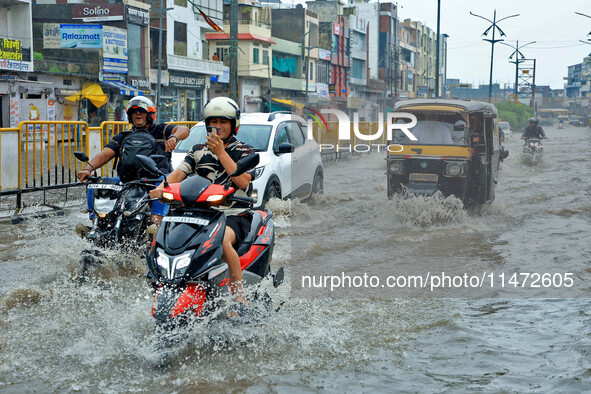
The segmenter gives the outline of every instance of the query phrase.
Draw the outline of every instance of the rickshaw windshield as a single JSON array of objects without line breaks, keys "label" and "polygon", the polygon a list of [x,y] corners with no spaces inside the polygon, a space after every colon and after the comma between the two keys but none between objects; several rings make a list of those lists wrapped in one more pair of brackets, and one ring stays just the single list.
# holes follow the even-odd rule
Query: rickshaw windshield
[{"label": "rickshaw windshield", "polygon": [[[409,130],[417,138],[417,142],[412,140],[401,130],[396,129],[394,136],[394,143],[400,144],[431,145],[443,145],[466,146],[468,139],[468,128],[466,123],[461,115],[457,113],[432,113],[416,112],[417,122],[416,126]],[[395,123],[405,123],[405,120],[400,119]]]}]

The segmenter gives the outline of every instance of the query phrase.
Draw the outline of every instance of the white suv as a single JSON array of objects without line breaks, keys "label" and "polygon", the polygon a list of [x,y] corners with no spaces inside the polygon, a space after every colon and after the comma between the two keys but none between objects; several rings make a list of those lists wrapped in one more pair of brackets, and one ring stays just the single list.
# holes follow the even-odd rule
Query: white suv
[{"label": "white suv", "polygon": [[[261,208],[270,198],[279,198],[283,199],[298,197],[303,199],[308,198],[314,193],[323,194],[323,169],[319,146],[313,139],[308,139],[306,125],[292,117],[290,113],[275,112],[273,113],[242,113],[240,119],[240,124],[237,135],[237,139],[251,146],[260,155],[260,162],[255,171],[255,178],[252,182],[252,197],[257,198],[254,208]],[[193,145],[205,142],[206,129],[204,123],[200,122],[191,129],[190,136],[179,143],[172,155],[172,164],[175,169]]]}]

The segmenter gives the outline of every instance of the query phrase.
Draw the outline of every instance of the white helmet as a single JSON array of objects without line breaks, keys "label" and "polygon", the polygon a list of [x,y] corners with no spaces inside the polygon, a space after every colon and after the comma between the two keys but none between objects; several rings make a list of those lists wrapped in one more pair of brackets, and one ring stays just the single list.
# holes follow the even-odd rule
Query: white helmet
[{"label": "white helmet", "polygon": [[129,112],[133,109],[140,109],[148,112],[148,123],[152,123],[155,121],[156,111],[156,107],[152,101],[146,97],[142,96],[136,96],[130,99],[126,107],[126,112],[128,116],[129,121],[131,122],[131,116]]},{"label": "white helmet", "polygon": [[209,121],[213,118],[222,118],[232,120],[233,126],[233,133],[235,134],[239,125],[240,111],[238,106],[235,101],[227,97],[216,97],[207,102],[204,107],[204,118],[206,125],[209,125]]}]

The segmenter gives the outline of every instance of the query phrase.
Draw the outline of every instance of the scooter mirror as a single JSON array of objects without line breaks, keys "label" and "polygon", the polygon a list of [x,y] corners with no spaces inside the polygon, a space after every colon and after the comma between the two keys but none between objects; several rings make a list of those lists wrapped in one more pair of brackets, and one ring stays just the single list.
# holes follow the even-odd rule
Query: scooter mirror
[{"label": "scooter mirror", "polygon": [[83,162],[88,162],[89,159],[87,155],[83,152],[80,152],[78,151],[73,153],[75,157],[79,160]]},{"label": "scooter mirror", "polygon": [[260,158],[258,153],[253,155],[248,156],[238,161],[236,171],[229,176],[233,177],[238,176],[256,167],[259,163]]},{"label": "scooter mirror", "polygon": [[150,172],[151,173],[160,175],[164,175],[162,171],[157,167],[156,163],[152,158],[142,155],[137,155],[136,158],[143,169]]}]

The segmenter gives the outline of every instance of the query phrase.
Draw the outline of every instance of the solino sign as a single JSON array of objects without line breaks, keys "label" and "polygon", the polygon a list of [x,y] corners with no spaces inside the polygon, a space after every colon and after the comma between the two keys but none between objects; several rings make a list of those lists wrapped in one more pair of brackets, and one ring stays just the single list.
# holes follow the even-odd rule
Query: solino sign
[{"label": "solino sign", "polygon": [[[359,129],[359,113],[353,113],[353,131],[356,139],[368,143],[355,144],[351,144],[352,137],[351,132],[351,123],[347,114],[341,111],[333,109],[322,109],[319,113],[326,114],[332,114],[336,116],[338,121],[338,144],[331,144],[319,143],[320,151],[333,151],[340,152],[344,151],[367,152],[373,149],[378,151],[386,150],[391,153],[397,153],[403,150],[402,145],[396,144],[392,144],[372,143],[381,140],[384,133],[384,113],[378,112],[378,131],[372,134],[362,134]],[[410,130],[417,124],[417,120],[416,116],[410,113],[398,112],[391,112],[387,114],[386,127],[386,131],[387,141],[393,141],[394,130],[400,130],[412,141],[418,140]],[[301,117],[293,115],[293,118],[307,125],[308,135],[308,139],[313,139],[313,119],[305,120]],[[404,123],[394,123],[395,118],[397,120],[408,120]]]},{"label": "solino sign", "polygon": [[76,5],[72,6],[72,19],[81,19],[86,22],[104,21],[124,20],[124,12],[123,3],[118,4],[84,5]]}]

